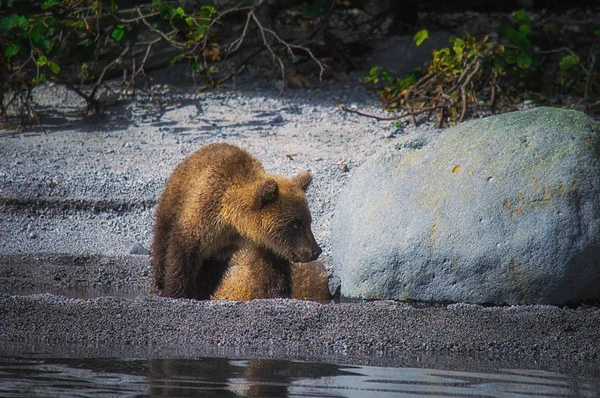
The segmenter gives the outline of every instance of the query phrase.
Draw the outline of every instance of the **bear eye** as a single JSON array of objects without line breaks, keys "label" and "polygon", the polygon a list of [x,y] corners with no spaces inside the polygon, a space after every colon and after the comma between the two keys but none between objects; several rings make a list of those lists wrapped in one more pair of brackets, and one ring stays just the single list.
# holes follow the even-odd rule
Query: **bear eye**
[{"label": "bear eye", "polygon": [[291,222],[291,227],[292,229],[297,231],[302,229],[302,225],[301,221],[296,220]]}]

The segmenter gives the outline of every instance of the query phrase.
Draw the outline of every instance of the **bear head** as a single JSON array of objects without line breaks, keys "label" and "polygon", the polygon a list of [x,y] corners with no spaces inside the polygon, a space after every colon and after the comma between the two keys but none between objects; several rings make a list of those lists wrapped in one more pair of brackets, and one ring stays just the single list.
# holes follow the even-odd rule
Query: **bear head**
[{"label": "bear head", "polygon": [[253,195],[242,195],[246,198],[250,197],[252,202],[246,202],[246,209],[242,212],[245,216],[240,218],[236,226],[242,235],[254,243],[268,248],[277,254],[293,262],[308,262],[316,260],[322,251],[316,242],[311,229],[312,220],[305,192],[308,188],[312,180],[312,175],[305,171],[291,178],[272,175],[265,175],[260,181],[253,183],[249,189]]}]

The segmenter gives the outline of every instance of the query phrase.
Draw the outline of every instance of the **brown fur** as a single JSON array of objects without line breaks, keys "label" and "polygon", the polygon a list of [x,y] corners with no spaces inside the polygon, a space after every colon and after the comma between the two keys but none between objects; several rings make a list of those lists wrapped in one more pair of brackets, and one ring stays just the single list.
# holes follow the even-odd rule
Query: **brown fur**
[{"label": "brown fur", "polygon": [[292,265],[292,273],[291,277],[292,283],[292,297],[301,300],[324,301],[328,301],[332,298],[329,291],[329,280],[327,272],[323,264],[317,261],[306,263],[296,263]]},{"label": "brown fur", "polygon": [[291,264],[288,260],[276,255],[268,249],[253,246],[244,248],[236,252],[232,258],[230,266],[211,298],[221,300],[244,301],[260,298],[290,298],[292,293]]},{"label": "brown fur", "polygon": [[152,250],[152,266],[155,287],[163,296],[208,299],[223,277],[235,252],[246,246],[258,247],[270,254],[292,261],[308,262],[317,258],[321,251],[315,241],[310,227],[311,219],[305,192],[311,181],[311,174],[304,172],[290,179],[280,176],[266,173],[259,162],[247,152],[237,147],[222,143],[205,146],[184,160],[173,172],[157,205]]},{"label": "brown fur", "polygon": [[298,263],[292,264],[288,261],[264,251],[259,248],[247,247],[235,253],[231,261],[231,265],[224,276],[220,284],[210,298],[218,300],[245,301],[256,299],[279,298],[292,298],[303,300],[328,301],[330,298],[327,273],[323,265],[319,262],[314,261],[306,264]]}]

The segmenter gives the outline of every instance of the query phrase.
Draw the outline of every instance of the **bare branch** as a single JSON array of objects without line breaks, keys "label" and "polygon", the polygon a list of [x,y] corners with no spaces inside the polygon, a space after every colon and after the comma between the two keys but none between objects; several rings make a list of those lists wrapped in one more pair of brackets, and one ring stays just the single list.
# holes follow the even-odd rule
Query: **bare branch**
[{"label": "bare branch", "polygon": [[251,10],[247,15],[246,22],[242,33],[240,37],[230,44],[227,50],[229,52],[233,52],[237,51],[245,38],[248,30],[249,24],[251,20],[255,10]]},{"label": "bare branch", "polygon": [[415,111],[405,110],[400,114],[390,117],[383,117],[371,114],[364,113],[360,111],[349,108],[342,104],[338,107],[343,111],[378,120],[379,121],[392,121],[401,119],[407,117],[413,117],[419,115],[423,113],[430,112],[439,109],[445,108],[445,106],[436,106],[425,108]]}]

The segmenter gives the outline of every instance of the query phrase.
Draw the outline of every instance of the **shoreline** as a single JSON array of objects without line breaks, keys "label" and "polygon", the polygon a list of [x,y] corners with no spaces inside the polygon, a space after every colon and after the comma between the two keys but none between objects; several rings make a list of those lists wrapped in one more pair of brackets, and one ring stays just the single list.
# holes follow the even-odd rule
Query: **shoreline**
[{"label": "shoreline", "polygon": [[600,334],[596,333],[600,320],[600,308],[570,309],[547,306],[482,307],[477,305],[454,304],[443,307],[420,308],[392,301],[326,304],[290,299],[255,300],[247,302],[204,301],[143,296],[134,298],[104,297],[89,299],[72,299],[49,294],[25,296],[0,295],[0,338],[2,355],[27,355],[115,357],[182,357],[268,358],[381,366],[441,366],[454,367],[469,363],[474,367],[492,365],[584,373],[596,378],[600,377]]},{"label": "shoreline", "polygon": [[[167,177],[178,162],[204,144],[225,141],[244,147],[261,160],[267,170],[288,176],[305,169],[315,175],[308,196],[314,222],[312,231],[323,249],[322,262],[331,273],[330,226],[337,196],[356,167],[376,151],[413,140],[434,139],[440,131],[427,124],[415,127],[363,118],[340,111],[336,104],[345,103],[384,115],[373,93],[360,86],[334,85],[327,90],[291,90],[282,97],[274,90],[224,89],[202,95],[188,92],[164,95],[164,105],[152,104],[143,99],[119,103],[104,114],[51,127],[46,134],[38,131],[19,133],[0,130],[0,230],[7,231],[0,241],[0,353],[19,355],[126,355],[157,356],[247,355],[397,366],[416,366],[429,363],[435,366],[434,357],[443,355],[453,367],[472,360],[510,366],[546,366],[598,375],[600,360],[600,307],[572,309],[547,306],[488,307],[464,304],[422,308],[391,301],[323,304],[293,300],[258,300],[240,303],[234,302],[178,300],[147,296],[143,291],[149,283],[148,256],[133,255],[134,247],[150,248],[153,208]],[[15,295],[18,290],[63,292],[68,288],[107,289],[139,288],[138,298],[101,297],[77,300],[51,294]],[[44,93],[48,107],[58,102],[57,114],[77,107],[55,88]]]}]

